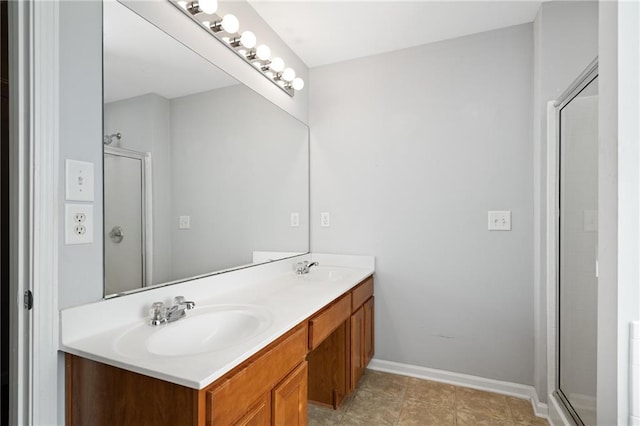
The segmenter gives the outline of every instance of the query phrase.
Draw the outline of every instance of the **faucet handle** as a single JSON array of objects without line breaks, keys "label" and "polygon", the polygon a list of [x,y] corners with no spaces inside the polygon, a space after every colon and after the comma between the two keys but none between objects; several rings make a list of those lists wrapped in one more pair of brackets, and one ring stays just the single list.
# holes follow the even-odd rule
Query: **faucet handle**
[{"label": "faucet handle", "polygon": [[166,322],[166,313],[167,309],[163,302],[156,302],[151,305],[150,313],[152,317],[150,323],[152,325],[159,325]]}]

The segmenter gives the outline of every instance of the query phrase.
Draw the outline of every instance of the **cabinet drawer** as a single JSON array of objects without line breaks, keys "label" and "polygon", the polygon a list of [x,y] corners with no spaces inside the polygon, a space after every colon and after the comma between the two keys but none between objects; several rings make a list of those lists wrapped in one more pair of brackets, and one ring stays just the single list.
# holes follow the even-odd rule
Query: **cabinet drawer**
[{"label": "cabinet drawer", "polygon": [[352,292],[352,301],[351,312],[354,312],[368,300],[373,294],[373,277],[371,276],[364,281],[355,288]]},{"label": "cabinet drawer", "polygon": [[207,424],[224,425],[232,424],[243,416],[259,398],[269,391],[298,364],[305,358],[307,350],[307,339],[306,326],[302,325],[293,331],[285,338],[276,345],[225,381],[207,392]]},{"label": "cabinet drawer", "polygon": [[342,297],[332,305],[314,317],[309,322],[309,347],[312,351],[342,323],[349,318],[351,311],[351,292]]}]

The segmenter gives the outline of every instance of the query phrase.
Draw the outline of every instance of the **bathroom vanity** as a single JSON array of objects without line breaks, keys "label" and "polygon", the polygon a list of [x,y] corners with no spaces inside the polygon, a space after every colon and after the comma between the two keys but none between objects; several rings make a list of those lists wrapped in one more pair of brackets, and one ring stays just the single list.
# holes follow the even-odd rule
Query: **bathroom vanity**
[{"label": "bathroom vanity", "polygon": [[[374,326],[373,268],[321,267],[302,277],[290,272],[215,296],[216,304],[200,305],[175,323],[154,327],[147,325],[149,317],[95,333],[73,330],[76,319],[91,312],[91,307],[74,308],[62,312],[62,348],[66,353],[66,397],[67,425],[112,425],[116,424],[157,425],[171,424],[182,425],[305,425],[307,420],[307,401],[337,407],[352,392],[373,354]],[[179,335],[168,335],[167,347],[154,348],[154,338],[184,321],[176,330],[187,335],[190,327],[197,336],[199,319],[215,318],[211,314],[222,306],[232,308],[237,316],[247,305],[264,314],[264,329],[224,348],[196,350],[192,354],[188,348],[172,348],[171,343],[181,344]],[[238,305],[241,295],[246,296],[245,305]],[[132,332],[137,340],[126,340]],[[191,293],[188,299],[199,300]],[[275,267],[269,265],[252,269]]]}]

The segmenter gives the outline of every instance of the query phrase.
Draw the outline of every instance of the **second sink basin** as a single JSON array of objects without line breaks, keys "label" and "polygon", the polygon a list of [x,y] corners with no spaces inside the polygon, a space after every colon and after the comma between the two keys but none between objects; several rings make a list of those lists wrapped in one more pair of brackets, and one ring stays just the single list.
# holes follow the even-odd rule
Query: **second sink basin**
[{"label": "second sink basin", "polygon": [[192,311],[188,311],[186,317],[175,322],[154,327],[147,324],[139,324],[123,333],[115,342],[115,350],[122,355],[137,358],[151,355],[162,356],[176,356],[193,355],[210,352],[215,352],[243,342],[256,335],[267,328],[272,320],[271,313],[259,307],[248,305],[211,305],[197,308]]},{"label": "second sink basin", "polygon": [[349,278],[349,275],[353,273],[347,268],[333,267],[329,266],[325,267],[321,266],[317,266],[310,268],[308,273],[300,276],[305,280],[317,282],[335,282]]}]

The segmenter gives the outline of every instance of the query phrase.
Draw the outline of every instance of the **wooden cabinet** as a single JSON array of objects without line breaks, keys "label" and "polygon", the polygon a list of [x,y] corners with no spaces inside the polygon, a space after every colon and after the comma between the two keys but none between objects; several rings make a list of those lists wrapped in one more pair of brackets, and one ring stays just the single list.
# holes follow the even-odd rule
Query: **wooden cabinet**
[{"label": "wooden cabinet", "polygon": [[350,390],[355,389],[374,353],[374,308],[373,285],[373,277],[368,278],[368,279],[353,290],[353,296],[352,313],[350,321],[351,358],[350,379]]},{"label": "wooden cabinet", "polygon": [[[309,400],[322,405],[337,408],[356,387],[374,353],[374,313],[373,278],[369,277],[332,305],[320,312],[310,320],[310,351],[307,357],[309,365]],[[314,324],[331,325],[322,327],[322,339],[312,339]]]},{"label": "wooden cabinet", "polygon": [[240,420],[235,423],[234,426],[269,426],[271,423],[271,392],[268,392],[259,399]]},{"label": "wooden cabinet", "polygon": [[[294,395],[298,398],[297,408],[304,411],[301,418],[306,420],[307,369],[305,359],[308,345],[307,326],[305,321],[209,386],[200,391],[68,354],[66,360],[67,426],[89,424],[93,426],[120,425],[152,426],[173,424],[198,426],[221,425],[270,425],[280,411],[286,416],[290,416]],[[300,395],[304,395],[304,401],[300,402]]]},{"label": "wooden cabinet", "polygon": [[293,372],[278,385],[274,389],[272,395],[273,402],[272,411],[273,425],[277,426],[281,425],[286,426],[303,426],[307,424],[307,378],[308,372],[307,363],[303,362],[300,366],[296,368]]}]

